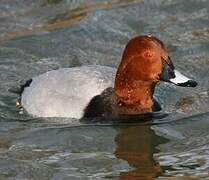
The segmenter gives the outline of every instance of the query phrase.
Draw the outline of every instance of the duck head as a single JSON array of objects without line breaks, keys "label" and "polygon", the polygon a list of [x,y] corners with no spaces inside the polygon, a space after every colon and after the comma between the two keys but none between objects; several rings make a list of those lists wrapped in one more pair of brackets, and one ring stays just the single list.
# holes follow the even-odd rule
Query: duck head
[{"label": "duck head", "polygon": [[189,87],[195,87],[197,84],[197,82],[186,77],[176,70],[162,41],[152,36],[137,36],[128,42],[123,53],[122,59],[117,71],[116,76],[114,90],[115,88],[115,95],[117,104],[120,108],[126,114],[133,114],[141,112],[148,112],[152,111],[153,103],[153,97],[155,86],[161,81],[169,82],[174,84],[178,86]]}]

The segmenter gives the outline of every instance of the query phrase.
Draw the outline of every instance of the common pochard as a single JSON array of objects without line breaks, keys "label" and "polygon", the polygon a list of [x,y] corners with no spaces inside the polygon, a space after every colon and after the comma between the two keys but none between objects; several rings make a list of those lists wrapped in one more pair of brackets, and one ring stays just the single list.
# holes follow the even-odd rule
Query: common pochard
[{"label": "common pochard", "polygon": [[132,115],[161,110],[160,106],[154,98],[153,95],[155,90],[155,86],[161,81],[169,82],[179,86],[190,87],[194,87],[197,85],[196,81],[190,79],[178,72],[175,68],[162,41],[152,36],[143,35],[135,37],[128,42],[123,53],[121,61],[117,69],[111,67],[96,65],[66,68],[50,71],[29,80],[18,89],[12,91],[20,94],[20,99],[17,104],[30,114],[39,117],[70,117],[74,118],[123,115]]}]

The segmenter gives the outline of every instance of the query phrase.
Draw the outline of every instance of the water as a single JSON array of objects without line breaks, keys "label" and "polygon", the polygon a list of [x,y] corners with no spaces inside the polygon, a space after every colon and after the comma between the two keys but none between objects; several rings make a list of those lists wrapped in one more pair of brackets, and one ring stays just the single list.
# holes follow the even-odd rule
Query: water
[{"label": "water", "polygon": [[[209,0],[198,1],[192,0],[185,1],[181,0],[149,0],[145,1],[139,0],[115,0],[111,1],[91,0],[43,0],[37,1],[27,0],[16,0],[12,1],[2,0],[0,6],[0,89],[0,179],[112,179],[209,179],[209,135],[208,131],[209,115],[209,83],[208,79],[209,73]],[[53,69],[90,64],[101,64],[115,67],[119,63],[122,50],[128,39],[139,34],[152,34],[164,41],[168,48],[176,68],[188,76],[197,80],[199,84],[197,88],[182,88],[167,84],[161,84],[156,91],[156,97],[162,106],[163,112],[169,115],[165,117],[155,116],[153,121],[131,124],[114,125],[110,122],[103,124],[92,123],[88,124],[79,123],[74,119],[59,118],[44,119],[31,117],[25,114],[21,116],[15,106],[16,96],[8,92],[8,88],[17,85],[19,80],[26,80],[34,76]]]}]

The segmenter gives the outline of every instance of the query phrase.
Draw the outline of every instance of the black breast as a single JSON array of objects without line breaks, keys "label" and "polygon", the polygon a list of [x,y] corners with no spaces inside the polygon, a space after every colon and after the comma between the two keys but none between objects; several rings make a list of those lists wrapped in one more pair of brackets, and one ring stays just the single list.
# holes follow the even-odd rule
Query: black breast
[{"label": "black breast", "polygon": [[[105,89],[101,94],[94,97],[91,100],[84,110],[84,114],[83,118],[98,117],[102,117],[107,116],[111,117],[112,116],[119,116],[121,115],[117,113],[118,111],[118,109],[116,109],[116,105],[114,103],[114,89],[110,87],[110,88]],[[160,111],[161,109],[161,107],[159,103],[154,99],[153,102],[152,110],[153,112]]]},{"label": "black breast", "polygon": [[113,107],[112,100],[114,93],[114,89],[110,87],[110,88],[105,89],[101,94],[96,96],[92,98],[88,105],[86,107],[84,111],[84,118],[95,117],[99,117],[107,115],[109,115],[113,114]]}]

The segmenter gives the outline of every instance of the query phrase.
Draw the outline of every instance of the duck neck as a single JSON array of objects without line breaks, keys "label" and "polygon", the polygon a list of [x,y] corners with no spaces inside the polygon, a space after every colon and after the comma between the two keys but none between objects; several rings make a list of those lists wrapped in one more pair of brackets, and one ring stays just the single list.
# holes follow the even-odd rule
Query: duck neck
[{"label": "duck neck", "polygon": [[156,83],[146,81],[142,81],[138,80],[138,81],[123,79],[124,80],[117,79],[115,82],[115,88],[114,86],[115,92],[115,101],[120,115],[121,114],[137,114],[141,113],[150,112],[152,111],[153,101],[153,96]]}]

